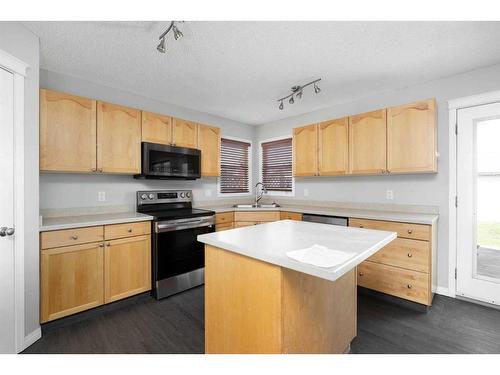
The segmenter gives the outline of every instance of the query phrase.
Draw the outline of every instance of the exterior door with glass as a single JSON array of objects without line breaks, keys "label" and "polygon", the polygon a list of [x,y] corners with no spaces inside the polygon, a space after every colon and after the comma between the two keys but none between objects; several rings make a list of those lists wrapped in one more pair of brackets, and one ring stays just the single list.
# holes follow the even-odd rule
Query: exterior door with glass
[{"label": "exterior door with glass", "polygon": [[500,103],[496,103],[457,110],[458,131],[457,140],[457,194],[458,198],[457,213],[457,275],[456,294],[462,296],[493,304],[500,305]]}]

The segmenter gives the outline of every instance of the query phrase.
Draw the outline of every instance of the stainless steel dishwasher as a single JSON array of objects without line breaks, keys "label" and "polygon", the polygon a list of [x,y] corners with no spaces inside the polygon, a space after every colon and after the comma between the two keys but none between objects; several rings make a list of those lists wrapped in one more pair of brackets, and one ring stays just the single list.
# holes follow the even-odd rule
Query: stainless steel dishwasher
[{"label": "stainless steel dishwasher", "polygon": [[303,214],[302,220],[304,221],[328,224],[342,226],[348,226],[348,218],[346,217],[334,216],[323,215],[309,214]]}]

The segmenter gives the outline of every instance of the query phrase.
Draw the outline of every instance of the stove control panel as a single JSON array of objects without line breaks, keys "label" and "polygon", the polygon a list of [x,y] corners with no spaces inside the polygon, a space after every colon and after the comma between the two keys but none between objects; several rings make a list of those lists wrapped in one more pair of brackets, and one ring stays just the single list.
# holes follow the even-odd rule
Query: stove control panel
[{"label": "stove control panel", "polygon": [[137,204],[138,206],[146,204],[170,203],[183,202],[191,202],[192,194],[192,190],[157,190],[153,191],[137,191]]}]

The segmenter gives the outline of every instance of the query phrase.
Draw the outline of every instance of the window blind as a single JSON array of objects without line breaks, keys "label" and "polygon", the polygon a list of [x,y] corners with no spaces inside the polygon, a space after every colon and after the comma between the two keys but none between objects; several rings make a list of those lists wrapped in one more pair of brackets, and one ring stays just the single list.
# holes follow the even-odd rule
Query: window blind
[{"label": "window blind", "polygon": [[292,138],[278,140],[262,143],[262,181],[268,191],[273,191],[292,192]]},{"label": "window blind", "polygon": [[251,143],[221,138],[221,166],[220,189],[221,193],[249,193],[249,152],[250,144]]}]

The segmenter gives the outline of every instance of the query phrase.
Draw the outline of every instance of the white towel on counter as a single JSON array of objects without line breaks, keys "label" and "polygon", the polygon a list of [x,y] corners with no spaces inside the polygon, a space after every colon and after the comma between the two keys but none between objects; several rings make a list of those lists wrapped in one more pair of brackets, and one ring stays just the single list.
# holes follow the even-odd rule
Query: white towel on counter
[{"label": "white towel on counter", "polygon": [[294,260],[320,267],[329,268],[345,262],[356,255],[355,253],[331,249],[321,245],[316,244],[308,248],[286,252],[286,255]]}]

